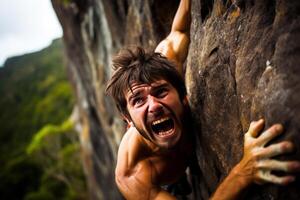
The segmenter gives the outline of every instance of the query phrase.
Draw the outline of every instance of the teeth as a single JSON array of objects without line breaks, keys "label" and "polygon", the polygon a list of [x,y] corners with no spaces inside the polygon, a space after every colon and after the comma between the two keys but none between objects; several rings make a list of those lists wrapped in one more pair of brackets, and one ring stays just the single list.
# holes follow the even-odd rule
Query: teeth
[{"label": "teeth", "polygon": [[152,124],[155,125],[163,122],[169,119],[169,117],[165,117],[165,118],[160,119],[153,122]]},{"label": "teeth", "polygon": [[171,130],[164,132],[159,132],[158,135],[163,136],[170,134],[172,132],[172,128]]}]

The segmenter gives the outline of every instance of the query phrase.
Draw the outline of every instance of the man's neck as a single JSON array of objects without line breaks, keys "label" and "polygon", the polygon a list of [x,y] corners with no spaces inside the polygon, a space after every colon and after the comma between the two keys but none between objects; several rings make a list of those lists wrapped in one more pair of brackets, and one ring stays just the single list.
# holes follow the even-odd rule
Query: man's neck
[{"label": "man's neck", "polygon": [[186,144],[188,139],[186,137],[184,132],[181,137],[177,144],[174,146],[170,148],[163,148],[158,146],[152,142],[145,138],[141,136],[140,139],[143,145],[147,150],[148,153],[152,156],[166,156],[170,155],[179,151],[181,151],[181,149],[185,147],[185,143]]}]

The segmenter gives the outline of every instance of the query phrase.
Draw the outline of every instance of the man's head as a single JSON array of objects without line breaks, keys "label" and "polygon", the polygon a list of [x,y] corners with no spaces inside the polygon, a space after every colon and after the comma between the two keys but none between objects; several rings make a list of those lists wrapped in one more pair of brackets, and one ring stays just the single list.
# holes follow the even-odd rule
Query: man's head
[{"label": "man's head", "polygon": [[181,136],[182,127],[182,118],[184,114],[184,103],[186,100],[186,91],[183,79],[176,69],[173,63],[169,61],[163,56],[157,53],[146,53],[141,47],[134,50],[127,49],[120,52],[113,60],[113,66],[115,71],[107,87],[107,91],[114,99],[120,112],[129,122],[133,122],[135,126],[143,136],[159,146],[168,147],[174,146]]}]

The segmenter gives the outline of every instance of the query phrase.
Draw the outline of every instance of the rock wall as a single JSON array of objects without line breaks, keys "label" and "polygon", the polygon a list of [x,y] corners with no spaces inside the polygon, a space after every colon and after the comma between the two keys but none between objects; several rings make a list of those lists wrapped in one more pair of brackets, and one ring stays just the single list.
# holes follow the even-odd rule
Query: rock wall
[{"label": "rock wall", "polygon": [[[276,122],[282,122],[285,127],[285,134],[275,141],[285,139],[294,140],[298,150],[287,158],[300,158],[299,126],[300,110],[299,99],[300,95],[300,69],[297,65],[300,57],[300,43],[297,39],[300,35],[300,1],[268,0],[264,1],[254,0],[223,1],[193,0],[192,11],[191,42],[186,71],[186,81],[196,128],[197,146],[196,150],[198,159],[197,166],[200,170],[192,170],[192,174],[194,193],[191,199],[208,199],[219,183],[242,156],[243,134],[248,128],[250,121],[262,117],[266,118],[266,127]],[[77,99],[77,105],[80,114],[78,125],[82,146],[82,152],[86,175],[92,199],[121,199],[114,183],[114,170],[117,148],[124,131],[124,126],[109,98],[104,95],[105,84],[111,74],[110,66],[112,57],[121,47],[131,45],[141,45],[152,50],[159,41],[165,37],[168,32],[179,1],[167,0],[163,1],[155,0],[51,0],[63,29],[69,74]],[[300,185],[299,181],[287,187],[279,187],[271,185],[260,187],[253,186],[245,195],[245,199],[299,199],[300,193],[297,189]]]},{"label": "rock wall", "polygon": [[141,45],[147,48],[154,48],[159,41],[167,34],[179,1],[174,2],[170,0],[162,2],[156,1],[144,1],[106,0],[102,1],[98,0],[52,0],[52,4],[62,26],[63,30],[63,35],[68,63],[69,76],[75,92],[77,100],[77,106],[79,110],[79,121],[77,127],[81,133],[80,136],[82,147],[82,153],[85,170],[90,193],[92,199],[120,199],[120,195],[115,185],[114,178],[114,171],[116,160],[117,148],[124,131],[124,125],[110,99],[104,94],[105,85],[111,74],[111,58],[123,45]]},{"label": "rock wall", "polygon": [[[197,130],[201,130],[197,136],[197,153],[200,169],[206,175],[200,179],[201,196],[205,200],[215,190],[219,182],[227,175],[229,171],[242,157],[243,135],[247,130],[251,121],[264,117],[266,121],[266,127],[279,122],[283,123],[285,128],[285,134],[275,141],[284,139],[293,140],[298,150],[287,158],[300,159],[300,136],[299,132],[300,106],[300,70],[299,66],[300,54],[300,2],[279,0],[275,1],[235,1],[225,4],[221,1],[216,1],[212,4],[208,1],[200,1],[193,1],[192,12],[191,43],[189,53],[186,77],[192,109],[195,119]],[[300,199],[299,188],[300,184],[298,176],[298,182],[287,187],[282,187],[267,185],[263,187],[253,187],[246,194],[247,199]]]}]

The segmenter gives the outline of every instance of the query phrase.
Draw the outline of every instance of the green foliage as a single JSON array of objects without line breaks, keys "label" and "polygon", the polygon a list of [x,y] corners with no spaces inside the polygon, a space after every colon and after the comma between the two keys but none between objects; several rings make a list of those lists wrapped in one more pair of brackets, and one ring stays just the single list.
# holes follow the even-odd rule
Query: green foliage
[{"label": "green foliage", "polygon": [[[0,189],[0,199],[66,199],[70,196],[78,197],[76,190],[85,194],[85,185],[79,156],[79,147],[77,135],[72,130],[72,123],[67,119],[71,112],[74,104],[74,100],[72,96],[71,87],[67,80],[63,60],[62,41],[59,39],[53,42],[49,47],[41,51],[11,58],[6,61],[3,68],[0,68],[0,92],[2,95],[0,99]],[[74,175],[73,179],[78,182],[78,188],[73,189],[70,185],[58,178],[63,174],[68,174],[68,182],[70,176]]]},{"label": "green foliage", "polygon": [[0,179],[0,183],[1,199],[22,199],[23,195],[24,194],[30,191],[35,191],[39,186],[40,180],[36,178],[42,176],[42,169],[30,158],[25,155],[22,155],[10,160],[5,165],[1,167]]},{"label": "green foliage", "polygon": [[[0,155],[1,161],[9,157],[14,157],[24,151],[33,134],[37,132],[44,124],[49,123],[57,124],[63,121],[71,112],[73,104],[73,100],[70,87],[66,79],[66,74],[63,65],[62,48],[62,44],[61,40],[55,40],[51,46],[39,52],[29,54],[8,59],[3,68],[0,69],[0,93],[4,94],[0,100],[0,140],[6,142],[0,146],[0,152],[7,152]],[[14,151],[11,151],[11,146],[14,146]]]},{"label": "green foliage", "polygon": [[27,200],[49,200],[64,199],[63,197],[66,191],[66,188],[64,184],[52,178],[43,178],[39,189],[38,190],[27,194],[24,199]]},{"label": "green foliage", "polygon": [[[27,150],[26,150],[28,154],[32,154],[34,151],[38,151],[42,149],[46,143],[45,141],[51,137],[51,135],[53,139],[60,137],[56,135],[63,134],[69,132],[71,132],[73,128],[73,125],[71,121],[70,120],[66,120],[61,126],[51,125],[52,124],[46,125],[39,131],[35,134],[31,142],[27,148]],[[53,144],[48,144],[51,145]]]},{"label": "green foliage", "polygon": [[49,124],[44,126],[34,137],[32,141],[28,146],[27,150],[28,154],[33,155],[36,161],[44,169],[44,173],[42,179],[43,180],[38,191],[28,195],[28,198],[33,198],[38,197],[41,195],[46,195],[49,191],[57,197],[58,196],[62,199],[86,199],[86,190],[82,165],[77,164],[81,162],[80,157],[80,147],[77,135],[73,130],[73,123],[69,120],[67,120],[58,126]]},{"label": "green foliage", "polygon": [[73,0],[62,0],[62,1],[65,6],[69,5],[72,1]]},{"label": "green foliage", "polygon": [[55,196],[46,189],[42,189],[42,190],[37,191],[39,192],[34,192],[27,194],[25,198],[23,199],[28,200],[56,200]]}]

